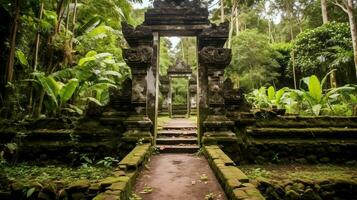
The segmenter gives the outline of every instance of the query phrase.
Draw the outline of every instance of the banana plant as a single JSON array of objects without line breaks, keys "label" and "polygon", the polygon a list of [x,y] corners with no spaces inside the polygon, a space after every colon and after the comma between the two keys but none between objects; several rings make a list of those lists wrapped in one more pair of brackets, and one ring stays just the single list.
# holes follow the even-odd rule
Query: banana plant
[{"label": "banana plant", "polygon": [[325,91],[323,90],[325,82],[326,82],[326,78],[331,72],[330,72],[323,78],[321,82],[320,81],[315,75],[302,79],[302,82],[306,84],[308,89],[307,91],[303,90],[289,90],[304,100],[301,103],[307,102],[310,110],[310,112],[316,116],[320,115],[322,110],[327,109],[331,109],[331,103],[336,102],[339,98],[340,97],[342,92],[348,91],[352,91],[356,88],[349,86],[345,86],[334,88],[329,89]]},{"label": "banana plant", "polygon": [[253,107],[258,109],[265,108],[272,108],[276,106],[278,108],[284,108],[283,101],[282,102],[285,92],[289,89],[285,87],[276,91],[274,87],[270,86],[267,90],[266,87],[262,87],[258,89],[253,90],[251,93],[246,96],[247,100],[253,105]]},{"label": "banana plant", "polygon": [[79,83],[78,79],[74,78],[70,79],[67,83],[59,82],[61,81],[56,81],[53,76],[46,76],[42,73],[35,72],[33,75],[35,76],[35,82],[38,83],[45,92],[48,97],[44,103],[48,110],[56,114],[60,114],[62,110],[66,110],[72,112],[76,112],[80,114],[81,114],[81,110],[75,106],[73,105],[68,105],[68,107],[63,108],[65,105],[72,97],[78,87]]}]

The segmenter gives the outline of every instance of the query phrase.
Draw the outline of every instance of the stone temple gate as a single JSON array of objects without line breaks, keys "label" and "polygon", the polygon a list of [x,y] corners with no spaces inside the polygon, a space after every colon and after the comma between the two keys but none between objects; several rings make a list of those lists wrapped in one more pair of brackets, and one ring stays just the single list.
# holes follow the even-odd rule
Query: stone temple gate
[{"label": "stone temple gate", "polygon": [[160,37],[167,36],[192,36],[197,37],[198,71],[197,77],[198,115],[198,135],[201,142],[205,142],[221,140],[227,141],[235,139],[234,135],[231,129],[235,124],[226,117],[226,113],[224,96],[223,77],[225,68],[230,64],[231,58],[231,50],[223,47],[228,37],[229,27],[228,23],[223,23],[219,25],[211,24],[208,19],[208,8],[198,0],[155,0],[153,8],[148,9],[145,15],[145,21],[140,25],[135,28],[125,23],[122,24],[123,34],[130,48],[123,51],[123,56],[126,62],[130,66],[132,73],[132,90],[131,103],[133,108],[130,117],[126,120],[127,130],[125,134],[126,138],[145,137],[151,137],[156,138],[156,121],[158,113],[159,62],[160,42]]}]

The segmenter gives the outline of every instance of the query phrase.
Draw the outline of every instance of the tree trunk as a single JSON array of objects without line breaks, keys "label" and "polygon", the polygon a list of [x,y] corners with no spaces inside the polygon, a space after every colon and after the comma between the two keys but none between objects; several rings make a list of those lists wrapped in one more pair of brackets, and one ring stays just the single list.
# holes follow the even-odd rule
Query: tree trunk
[{"label": "tree trunk", "polygon": [[76,19],[77,11],[77,6],[78,2],[77,0],[73,0],[75,1],[74,4],[73,16],[72,21],[72,36],[70,44],[70,48],[73,49],[73,38],[75,38],[75,32],[74,34],[75,30]]},{"label": "tree trunk", "polygon": [[323,24],[324,24],[329,22],[328,16],[327,5],[327,0],[321,0],[321,8],[322,12]]},{"label": "tree trunk", "polygon": [[357,77],[357,29],[354,17],[353,10],[353,2],[352,0],[348,0],[347,3],[347,12],[349,20],[350,27],[352,40],[353,46],[354,60],[356,72],[356,79]]},{"label": "tree trunk", "polygon": [[238,6],[236,6],[235,11],[235,20],[236,34],[237,36],[239,33],[239,19]]},{"label": "tree trunk", "polygon": [[232,39],[234,27],[234,17],[235,13],[236,3],[234,3],[232,7],[230,20],[229,33],[227,45],[227,48],[231,48]]},{"label": "tree trunk", "polygon": [[[323,24],[325,24],[329,22],[328,16],[327,5],[327,0],[321,0],[321,8],[322,14]],[[333,88],[337,87],[336,74],[336,73],[334,70],[330,75],[330,87]]]},{"label": "tree trunk", "polygon": [[58,3],[57,10],[57,24],[55,33],[59,33],[60,31],[60,27],[64,12],[65,11],[61,8],[63,8],[64,0],[60,0]]},{"label": "tree trunk", "polygon": [[19,0],[16,0],[14,4],[13,11],[13,20],[10,35],[10,51],[9,56],[7,61],[5,77],[6,83],[11,82],[13,79],[14,62],[16,45],[16,39],[18,26],[18,22],[20,15],[20,9]]},{"label": "tree trunk", "polygon": [[10,45],[10,49],[6,65],[5,72],[5,83],[4,100],[4,108],[3,117],[9,117],[11,104],[10,100],[10,96],[13,92],[13,88],[7,85],[13,81],[14,67],[15,52],[16,46],[16,40],[18,28],[18,22],[20,15],[20,0],[16,0],[14,1],[13,2],[13,6],[12,11],[13,13],[11,29],[9,39]]},{"label": "tree trunk", "polygon": [[220,0],[221,6],[220,5],[221,15],[221,22],[222,24],[225,20],[224,17],[225,19],[224,6],[224,0]]},{"label": "tree trunk", "polygon": [[[34,58],[33,71],[35,72],[37,70],[38,60],[39,49],[40,39],[40,33],[41,32],[37,31],[35,41],[35,51]],[[33,113],[32,109],[33,107],[33,87],[31,87],[30,98],[28,106],[28,109],[29,113]],[[44,7],[44,3],[42,3],[40,8],[39,19],[41,22],[43,15]]]}]

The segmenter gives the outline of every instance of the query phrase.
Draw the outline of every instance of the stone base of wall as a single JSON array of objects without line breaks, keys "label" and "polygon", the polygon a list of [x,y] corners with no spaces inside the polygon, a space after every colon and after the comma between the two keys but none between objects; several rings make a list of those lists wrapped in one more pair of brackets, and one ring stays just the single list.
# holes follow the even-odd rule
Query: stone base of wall
[{"label": "stone base of wall", "polygon": [[210,165],[220,182],[226,193],[231,200],[247,200],[252,199],[259,200],[263,200],[264,198],[256,188],[253,184],[251,184],[247,176],[240,170],[236,167],[234,162],[216,145],[203,146],[204,153]]},{"label": "stone base of wall", "polygon": [[331,200],[329,199],[343,200],[356,199],[357,195],[357,180],[322,180],[312,181],[294,180],[287,182],[281,182],[273,181],[265,179],[258,179],[257,182],[258,188],[266,199],[277,200],[296,200],[300,199],[305,200]]},{"label": "stone base of wall", "polygon": [[298,163],[305,164],[328,163],[353,164],[357,162],[355,154],[357,150],[357,117],[293,117],[289,117],[257,118],[253,122],[251,118],[247,119],[236,119],[236,129],[237,143],[218,143],[223,146],[223,150],[237,163],[254,163],[258,164],[269,163]]},{"label": "stone base of wall", "polygon": [[[57,184],[54,180],[53,184],[47,185],[43,185],[37,184],[25,186],[16,182],[11,185],[11,191],[4,191],[0,192],[0,200],[7,200],[16,199],[21,200],[34,199],[57,200],[62,200],[69,199],[74,200],[93,199],[97,200],[106,199],[129,199],[132,189],[135,180],[141,167],[144,166],[152,152],[151,144],[141,144],[143,145],[138,145],[122,160],[114,171],[112,176],[93,183],[88,180],[80,180],[72,183],[72,184],[65,186],[59,183]],[[29,196],[25,193],[32,188],[36,189]]]},{"label": "stone base of wall", "polygon": [[[63,119],[45,119],[32,122],[10,122],[1,124],[0,131],[0,152],[4,151],[4,155],[7,160],[11,161],[15,159],[20,162],[22,161],[39,162],[49,162],[53,163],[60,162],[68,164],[79,164],[80,154],[86,154],[90,157],[98,159],[108,156],[122,158],[135,147],[137,141],[129,142],[124,142],[122,139],[125,129],[122,123],[122,119],[116,118],[100,118],[96,119],[83,119],[71,121]],[[15,150],[11,150],[6,147],[9,143],[17,145]]]}]

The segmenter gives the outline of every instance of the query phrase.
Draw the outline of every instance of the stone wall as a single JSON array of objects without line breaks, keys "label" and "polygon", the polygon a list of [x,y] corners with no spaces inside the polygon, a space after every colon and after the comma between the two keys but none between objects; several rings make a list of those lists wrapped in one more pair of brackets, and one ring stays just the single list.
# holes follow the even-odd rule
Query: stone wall
[{"label": "stone wall", "polygon": [[[62,162],[68,164],[79,164],[80,155],[85,153],[89,156],[98,159],[102,158],[106,156],[110,156],[122,158],[135,146],[136,142],[124,142],[122,140],[122,135],[125,131],[125,127],[122,123],[123,119],[117,118],[87,118],[77,119],[58,118],[54,119],[45,119],[28,122],[7,122],[3,121],[0,128],[0,152],[4,151],[4,156],[7,160],[11,161],[15,159],[19,162],[24,161],[30,161],[35,163],[40,162]],[[9,144],[16,144],[16,148],[11,150],[6,146]]]},{"label": "stone wall", "polygon": [[205,155],[212,169],[216,175],[230,200],[247,200],[252,199],[261,200],[265,199],[263,197],[253,184],[251,184],[248,178],[241,170],[236,167],[234,162],[216,145],[207,145],[209,146],[204,146],[203,150]]},{"label": "stone wall", "polygon": [[[54,181],[50,184],[46,185],[42,185],[38,183],[33,183],[33,185],[22,185],[21,182],[16,182],[16,181],[9,186],[10,191],[0,191],[0,199],[4,200],[17,199],[21,200],[34,199],[57,200],[63,200],[67,199],[74,200],[92,199],[96,200],[109,199],[115,200],[124,199],[128,199],[131,195],[133,184],[140,170],[148,160],[152,152],[151,144],[142,144],[136,146],[124,159],[119,162],[112,175],[101,180],[95,181],[85,180],[85,179],[76,181],[68,185],[63,185],[60,180]],[[34,189],[30,195],[26,192],[33,187]]]},{"label": "stone wall", "polygon": [[282,182],[275,181],[264,179],[257,179],[257,187],[265,197],[266,199],[283,200],[326,200],[339,199],[343,200],[352,199],[356,199],[357,195],[357,182],[354,180],[346,180],[342,179],[338,180],[335,179],[310,181],[302,180],[294,180]]},{"label": "stone wall", "polygon": [[320,163],[332,163],[351,164],[356,163],[357,159],[354,152],[357,150],[357,117],[286,117],[272,116],[265,118],[260,116],[250,117],[235,118],[235,131],[237,138],[237,142],[230,143],[224,142],[218,142],[218,144],[222,144],[224,151],[235,161],[239,163],[255,163],[260,164],[267,163],[300,163],[304,164],[309,163],[313,164]]}]

